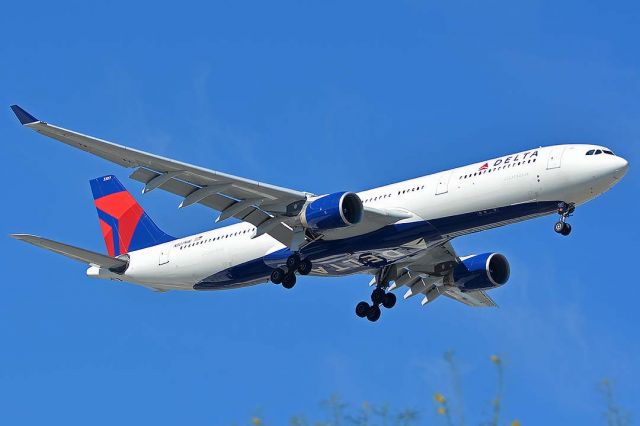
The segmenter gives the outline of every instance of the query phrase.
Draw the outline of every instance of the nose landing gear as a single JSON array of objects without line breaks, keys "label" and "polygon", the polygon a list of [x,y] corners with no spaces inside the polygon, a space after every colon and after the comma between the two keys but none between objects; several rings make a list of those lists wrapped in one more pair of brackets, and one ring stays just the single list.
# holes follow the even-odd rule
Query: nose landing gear
[{"label": "nose landing gear", "polygon": [[554,226],[554,231],[564,236],[568,236],[571,232],[572,229],[570,224],[566,222],[566,219],[572,215],[575,210],[575,205],[562,202],[558,206],[558,213],[560,216],[560,220]]}]

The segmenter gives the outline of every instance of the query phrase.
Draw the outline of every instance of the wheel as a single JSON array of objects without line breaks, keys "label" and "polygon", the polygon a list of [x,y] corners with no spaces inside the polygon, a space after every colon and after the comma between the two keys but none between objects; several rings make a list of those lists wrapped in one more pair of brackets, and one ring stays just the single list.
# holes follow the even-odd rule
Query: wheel
[{"label": "wheel", "polygon": [[570,224],[566,223],[565,224],[563,231],[562,229],[561,235],[566,236],[568,236],[571,232],[572,229]]},{"label": "wheel", "polygon": [[373,322],[377,321],[380,317],[381,313],[381,311],[379,307],[374,305],[369,310],[367,314],[367,319],[372,322]]},{"label": "wheel", "polygon": [[285,276],[285,271],[281,268],[277,268],[273,270],[271,274],[270,279],[274,284],[281,284]]},{"label": "wheel", "polygon": [[309,259],[305,259],[300,262],[297,269],[298,271],[301,275],[308,275],[311,271],[312,267],[312,263]]},{"label": "wheel", "polygon": [[395,306],[397,300],[395,294],[391,293],[386,293],[384,299],[382,303],[385,308],[389,309]]},{"label": "wheel", "polygon": [[554,225],[554,230],[557,234],[558,233],[562,234],[564,229],[565,229],[565,222],[559,221]]},{"label": "wheel", "polygon": [[568,224],[564,222],[555,222],[557,223],[553,226],[553,230],[557,232],[558,234],[562,234]]},{"label": "wheel", "polygon": [[357,303],[355,311],[357,316],[362,318],[366,317],[368,313],[371,308],[369,304],[364,301]]},{"label": "wheel", "polygon": [[294,253],[287,258],[286,265],[289,269],[290,270],[295,270],[300,265],[301,259],[299,254],[298,253]]},{"label": "wheel", "polygon": [[377,305],[383,302],[385,297],[385,293],[384,289],[380,288],[376,288],[372,293],[371,298],[372,302],[376,305]]},{"label": "wheel", "polygon": [[285,275],[282,281],[282,286],[287,289],[290,289],[294,287],[296,283],[296,278],[295,274],[291,273]]}]

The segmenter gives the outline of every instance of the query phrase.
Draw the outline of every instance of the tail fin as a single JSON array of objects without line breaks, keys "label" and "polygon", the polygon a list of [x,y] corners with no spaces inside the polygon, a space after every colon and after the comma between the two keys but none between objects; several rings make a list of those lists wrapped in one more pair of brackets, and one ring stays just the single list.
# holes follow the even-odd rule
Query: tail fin
[{"label": "tail fin", "polygon": [[107,251],[110,256],[116,256],[169,241],[176,239],[161,231],[115,176],[109,175],[91,180],[90,183],[102,233],[105,240]]}]

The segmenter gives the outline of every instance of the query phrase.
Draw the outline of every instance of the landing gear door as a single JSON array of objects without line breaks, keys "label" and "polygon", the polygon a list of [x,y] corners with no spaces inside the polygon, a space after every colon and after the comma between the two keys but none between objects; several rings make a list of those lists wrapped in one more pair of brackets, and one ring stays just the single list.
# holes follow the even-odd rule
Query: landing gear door
[{"label": "landing gear door", "polygon": [[549,156],[547,165],[547,169],[551,169],[560,168],[561,166],[562,155],[563,155],[565,148],[564,146],[559,146],[555,147],[552,147]]},{"label": "landing gear door", "polygon": [[170,258],[169,254],[170,254],[171,245],[169,244],[165,244],[161,249],[159,257],[159,265],[163,265],[169,263]]},{"label": "landing gear door", "polygon": [[447,172],[443,172],[439,174],[438,175],[438,182],[436,190],[436,195],[447,193],[448,191],[449,180],[450,180],[452,174],[452,170]]}]

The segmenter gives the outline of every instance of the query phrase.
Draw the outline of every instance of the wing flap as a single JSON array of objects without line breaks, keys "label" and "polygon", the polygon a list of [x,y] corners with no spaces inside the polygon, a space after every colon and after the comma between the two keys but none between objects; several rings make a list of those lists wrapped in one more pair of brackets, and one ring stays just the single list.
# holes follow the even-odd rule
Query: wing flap
[{"label": "wing flap", "polygon": [[123,270],[129,265],[125,259],[115,258],[95,252],[58,242],[34,235],[26,234],[10,234],[11,237],[65,256],[70,258],[87,264],[96,266],[114,271]]},{"label": "wing flap", "polygon": [[[182,180],[178,178],[169,180],[159,185],[159,188],[182,197],[186,200],[192,194],[204,188]],[[227,209],[237,202],[236,200],[220,193],[212,193],[194,203],[202,205],[221,212]],[[251,206],[232,216],[238,219],[251,224],[257,227],[273,217],[272,215],[258,208]],[[292,240],[292,233],[291,229],[281,223],[280,224],[269,228],[268,234],[283,244],[289,246]],[[161,174],[144,168],[139,168],[129,176],[131,178],[140,182],[147,183]]]},{"label": "wing flap", "polygon": [[483,291],[467,292],[461,291],[455,287],[447,287],[444,293],[444,295],[455,300],[472,307],[495,307],[499,306]]},{"label": "wing flap", "polygon": [[[171,179],[159,185],[158,188],[182,197],[186,198],[190,195],[203,187],[178,179]],[[198,201],[198,203],[218,211],[221,211],[233,204],[234,200],[229,197],[216,193],[208,196]],[[129,177],[137,181],[146,184],[161,174],[144,168],[137,168]]]}]

